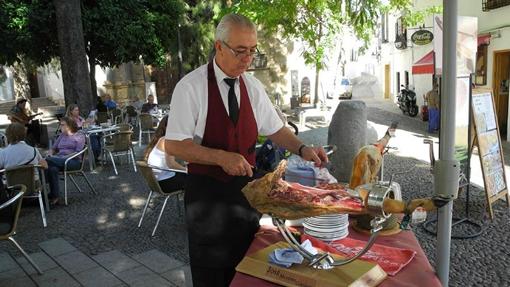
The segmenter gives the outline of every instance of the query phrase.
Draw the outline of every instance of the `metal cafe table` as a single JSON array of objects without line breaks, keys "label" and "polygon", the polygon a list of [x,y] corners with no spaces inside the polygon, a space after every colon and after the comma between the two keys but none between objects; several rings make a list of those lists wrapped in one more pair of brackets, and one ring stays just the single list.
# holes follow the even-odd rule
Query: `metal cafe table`
[{"label": "metal cafe table", "polygon": [[94,155],[91,148],[91,143],[90,136],[94,134],[105,133],[111,133],[119,130],[120,128],[116,125],[112,125],[114,126],[91,126],[82,130],[84,133],[86,137],[87,145],[89,148],[88,156],[89,168],[91,172],[95,170],[95,168],[96,168]]}]

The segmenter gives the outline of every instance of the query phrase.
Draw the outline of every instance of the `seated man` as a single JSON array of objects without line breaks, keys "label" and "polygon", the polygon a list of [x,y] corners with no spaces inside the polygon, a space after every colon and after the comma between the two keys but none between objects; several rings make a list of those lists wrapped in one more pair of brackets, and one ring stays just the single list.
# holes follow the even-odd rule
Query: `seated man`
[{"label": "seated man", "polygon": [[26,104],[28,100],[23,98],[18,100],[16,104],[10,111],[9,118],[12,123],[16,122],[21,124],[27,127],[27,140],[30,144],[34,146],[40,143],[40,125],[38,120],[33,119],[40,114],[34,114]]},{"label": "seated man", "polygon": [[144,104],[138,97],[134,97],[134,98],[131,103],[131,107],[132,106],[138,111],[140,111],[142,108]]},{"label": "seated man", "polygon": [[105,94],[104,98],[105,98],[104,104],[108,110],[116,109],[117,107],[117,106],[116,102],[112,100],[111,96],[109,94]]},{"label": "seated man", "polygon": [[154,103],[154,96],[152,95],[148,95],[147,99],[147,103],[143,104],[141,109],[141,113],[152,113],[157,112],[158,105]]},{"label": "seated man", "polygon": [[[38,149],[25,143],[26,130],[25,126],[19,123],[11,123],[6,130],[6,135],[9,145],[0,151],[0,169],[8,168],[25,165],[41,165],[45,170],[48,166],[46,162],[41,155]],[[38,179],[38,174],[36,173],[34,178]]]}]

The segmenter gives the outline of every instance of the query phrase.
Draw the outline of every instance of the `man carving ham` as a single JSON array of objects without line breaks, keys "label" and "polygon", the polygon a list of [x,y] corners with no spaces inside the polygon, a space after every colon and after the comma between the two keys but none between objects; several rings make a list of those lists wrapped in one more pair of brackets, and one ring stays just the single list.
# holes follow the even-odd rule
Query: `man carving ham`
[{"label": "man carving ham", "polygon": [[172,97],[165,143],[166,152],[189,162],[188,169],[189,174],[185,194],[186,220],[188,234],[190,262],[194,286],[228,286],[235,273],[235,267],[244,255],[259,227],[258,223],[260,214],[249,205],[241,190],[254,176],[255,146],[258,135],[267,135],[272,141],[309,161],[314,161],[317,166],[329,161],[323,149],[306,146],[289,130],[284,127],[264,90],[263,85],[251,75],[245,73],[257,52],[257,34],[255,25],[246,17],[236,14],[230,14],[223,17],[217,27],[215,37],[215,56],[213,60],[186,75],[176,86]]}]

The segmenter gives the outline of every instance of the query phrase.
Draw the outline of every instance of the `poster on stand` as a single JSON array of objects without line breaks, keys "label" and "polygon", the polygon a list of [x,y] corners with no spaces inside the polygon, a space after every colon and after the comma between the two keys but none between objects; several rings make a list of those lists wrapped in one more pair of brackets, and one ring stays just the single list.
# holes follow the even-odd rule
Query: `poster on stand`
[{"label": "poster on stand", "polygon": [[507,204],[510,207],[510,199],[508,191],[504,166],[503,151],[501,144],[501,139],[499,133],[499,128],[496,119],[496,115],[493,95],[491,90],[474,90],[472,97],[472,112],[478,146],[478,153],[481,164],[487,203],[491,219],[493,219],[494,215],[492,207],[493,203],[500,199],[506,198]]},{"label": "poster on stand", "polygon": [[[477,35],[478,21],[477,17],[458,16],[458,27],[456,51],[457,59],[457,76],[467,76],[475,72],[477,44]],[[442,15],[434,15],[434,38],[433,42],[435,55],[435,71],[437,75],[442,75],[443,35],[443,20]]]}]

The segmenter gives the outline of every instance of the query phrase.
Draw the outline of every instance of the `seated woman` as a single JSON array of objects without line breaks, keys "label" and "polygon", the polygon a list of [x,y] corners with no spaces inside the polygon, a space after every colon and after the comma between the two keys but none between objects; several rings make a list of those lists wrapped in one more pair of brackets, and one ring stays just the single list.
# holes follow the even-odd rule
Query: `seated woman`
[{"label": "seated woman", "polygon": [[[74,120],[68,117],[61,118],[61,128],[62,132],[55,142],[50,150],[46,159],[48,164],[48,168],[46,171],[46,177],[50,187],[49,199],[51,204],[57,204],[59,200],[59,172],[64,170],[65,160],[71,155],[82,150],[85,145],[85,136],[81,133],[78,132],[78,128]],[[76,170],[80,168],[82,159],[77,157],[69,161],[67,165],[67,170]]]},{"label": "seated woman", "polygon": [[[76,124],[79,130],[80,129],[89,125],[94,124],[94,118],[83,119],[80,115],[80,111],[78,105],[74,104],[70,104],[67,109],[66,116],[75,121]],[[91,149],[94,155],[95,159],[97,159],[101,152],[101,136],[98,134],[91,134],[90,139]]]},{"label": "seated woman", "polygon": [[33,146],[40,143],[40,125],[38,120],[34,120],[34,118],[42,113],[37,114],[33,114],[33,112],[26,106],[27,100],[23,98],[18,100],[16,104],[10,111],[9,118],[12,123],[16,122],[21,124],[27,127],[27,141]]},{"label": "seated woman", "polygon": [[76,124],[79,129],[81,129],[82,128],[85,121],[80,115],[80,111],[78,105],[76,104],[70,104],[67,108],[66,114],[65,116],[70,118],[75,121]]},{"label": "seated woman", "polygon": [[164,169],[173,169],[186,171],[188,169],[175,161],[175,156],[168,155],[165,151],[165,141],[164,136],[166,131],[168,116],[165,116],[160,122],[156,130],[153,138],[145,150],[144,157],[148,165],[154,166],[153,171],[156,178],[162,190],[167,193],[184,189],[187,174],[178,172],[169,171]]},{"label": "seated woman", "polygon": [[[3,149],[0,150],[0,169],[8,168],[25,165],[40,165],[44,168],[48,167],[47,163],[41,155],[38,149],[27,144],[26,144],[24,140],[26,136],[26,130],[25,126],[19,123],[11,123],[6,130],[6,135],[9,145]],[[34,178],[38,179],[38,174],[36,173]]]}]

